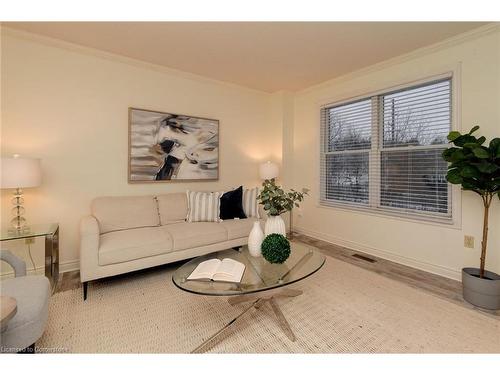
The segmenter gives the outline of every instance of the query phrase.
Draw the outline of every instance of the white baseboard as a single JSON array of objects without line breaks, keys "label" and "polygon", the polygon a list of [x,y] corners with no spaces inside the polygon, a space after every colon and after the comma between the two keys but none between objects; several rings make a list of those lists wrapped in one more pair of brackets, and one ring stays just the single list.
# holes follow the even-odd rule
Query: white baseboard
[{"label": "white baseboard", "polygon": [[[26,270],[26,274],[29,275],[44,275],[44,266],[39,266],[34,269],[32,268]],[[9,271],[1,274],[0,278],[1,280],[11,278],[14,276],[14,272],[12,269]]]},{"label": "white baseboard", "polygon": [[299,227],[294,227],[294,231],[308,236],[357,251],[372,255],[391,261],[411,267],[448,278],[460,281],[461,279],[461,270],[457,270],[442,266],[424,262],[381,249],[374,248],[369,246],[346,240],[327,234]]},{"label": "white baseboard", "polygon": [[[73,261],[67,261],[59,264],[59,272],[62,273],[79,270],[79,260]],[[26,270],[27,275],[44,275],[45,271],[45,266],[39,266],[34,269],[32,268]],[[5,279],[10,278],[14,276],[14,273],[11,269],[11,271],[0,274],[0,279]]]},{"label": "white baseboard", "polygon": [[59,272],[62,273],[68,272],[75,271],[79,270],[79,260],[75,260],[71,261],[66,261],[62,263],[59,264]]},{"label": "white baseboard", "polygon": [[[428,272],[459,281],[461,280],[461,270],[457,270],[442,266],[424,262],[381,249],[374,248],[369,246],[346,240],[327,234],[294,226],[294,231],[298,233],[322,240],[336,245],[341,246],[372,255],[388,260],[408,266]],[[79,270],[79,260],[60,262],[59,269],[60,273],[75,271]],[[44,274],[44,266],[26,271],[29,274]],[[1,278],[10,277],[14,272],[9,272],[1,275]]]}]

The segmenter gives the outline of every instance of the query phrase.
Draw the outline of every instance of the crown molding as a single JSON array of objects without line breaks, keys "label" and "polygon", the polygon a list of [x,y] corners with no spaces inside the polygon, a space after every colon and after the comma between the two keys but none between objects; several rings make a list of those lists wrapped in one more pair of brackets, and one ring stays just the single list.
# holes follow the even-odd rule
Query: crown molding
[{"label": "crown molding", "polygon": [[[233,83],[219,80],[196,74],[124,56],[46,36],[12,28],[0,23],[1,34],[42,44],[63,49],[82,54],[128,65],[190,80],[201,81],[207,83],[245,91],[256,94],[265,95],[271,95],[277,92],[268,92],[251,88]],[[320,89],[336,83],[340,83],[371,73],[376,72],[407,61],[428,55],[441,49],[447,48],[467,42],[495,32],[500,31],[500,22],[494,22],[486,25],[427,46],[425,46],[405,54],[362,68],[308,87],[301,90],[287,91],[296,95],[302,95],[317,89]],[[277,90],[278,94],[285,90]]]},{"label": "crown molding", "polygon": [[120,63],[169,75],[189,80],[200,81],[209,84],[228,87],[229,88],[243,90],[252,93],[266,96],[272,94],[268,92],[251,88],[226,81],[223,81],[192,73],[156,64],[93,48],[66,41],[9,27],[4,24],[0,24],[1,35],[29,41],[45,45],[50,47],[54,47],[85,55],[103,59],[113,62]]},{"label": "crown molding", "polygon": [[431,54],[437,51],[465,43],[496,32],[500,32],[500,22],[494,22],[461,34],[454,36],[433,44],[419,48],[408,53],[401,55],[395,57],[345,74],[320,83],[295,92],[298,95],[306,94],[312,91],[324,88],[331,85],[348,81],[361,76],[380,71],[399,64]]}]

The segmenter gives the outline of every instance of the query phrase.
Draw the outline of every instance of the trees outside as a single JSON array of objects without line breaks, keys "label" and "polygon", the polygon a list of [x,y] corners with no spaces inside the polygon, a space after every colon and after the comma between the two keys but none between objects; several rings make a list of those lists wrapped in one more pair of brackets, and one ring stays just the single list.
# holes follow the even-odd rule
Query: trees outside
[{"label": "trees outside", "polygon": [[[424,111],[410,105],[399,105],[394,93],[391,98],[383,98],[380,162],[380,167],[375,171],[380,174],[380,202],[382,206],[440,212],[446,213],[448,209],[448,191],[446,179],[446,164],[441,157],[441,153],[446,147],[446,136],[449,130],[450,116],[432,117],[433,109],[426,107]],[[334,152],[325,156],[326,179],[326,198],[336,200],[367,204],[369,191],[369,158],[372,140],[371,127],[371,118],[365,114],[355,115],[351,113],[340,112],[333,108],[329,112],[328,141],[328,150]],[[443,144],[443,148],[413,148],[417,146],[433,146]],[[444,103],[436,103],[438,112]]]}]

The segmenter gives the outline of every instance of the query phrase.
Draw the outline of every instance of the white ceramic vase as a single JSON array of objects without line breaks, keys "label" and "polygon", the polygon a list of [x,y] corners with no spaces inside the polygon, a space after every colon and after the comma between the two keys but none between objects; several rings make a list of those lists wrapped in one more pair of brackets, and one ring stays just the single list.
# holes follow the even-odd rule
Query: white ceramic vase
[{"label": "white ceramic vase", "polygon": [[286,237],[286,231],[285,224],[281,216],[269,216],[266,221],[265,226],[265,236],[268,236],[269,234],[276,233],[281,234]]},{"label": "white ceramic vase", "polygon": [[260,257],[261,255],[261,245],[263,241],[264,237],[264,234],[261,228],[260,223],[259,221],[255,221],[253,225],[253,227],[249,235],[248,240],[248,247],[250,255],[256,257]]}]

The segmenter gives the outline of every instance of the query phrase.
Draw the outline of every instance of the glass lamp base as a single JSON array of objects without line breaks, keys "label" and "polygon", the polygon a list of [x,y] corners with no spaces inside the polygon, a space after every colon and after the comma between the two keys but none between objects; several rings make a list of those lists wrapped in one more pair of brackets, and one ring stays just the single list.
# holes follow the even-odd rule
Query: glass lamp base
[{"label": "glass lamp base", "polygon": [[14,191],[14,196],[12,200],[13,207],[12,209],[12,213],[14,216],[10,223],[11,227],[7,230],[9,234],[22,234],[29,233],[30,229],[27,225],[26,219],[22,216],[25,212],[23,205],[24,201],[22,189],[18,188]]},{"label": "glass lamp base", "polygon": [[13,234],[27,234],[31,232],[31,228],[27,226],[25,226],[25,227],[17,229],[18,228],[9,228],[8,230],[8,234],[12,235]]},{"label": "glass lamp base", "polygon": [[27,222],[25,218],[21,216],[16,216],[18,217],[14,217],[11,221],[11,225],[8,231],[9,234],[22,234],[29,233],[31,229],[30,228],[27,224]]}]

